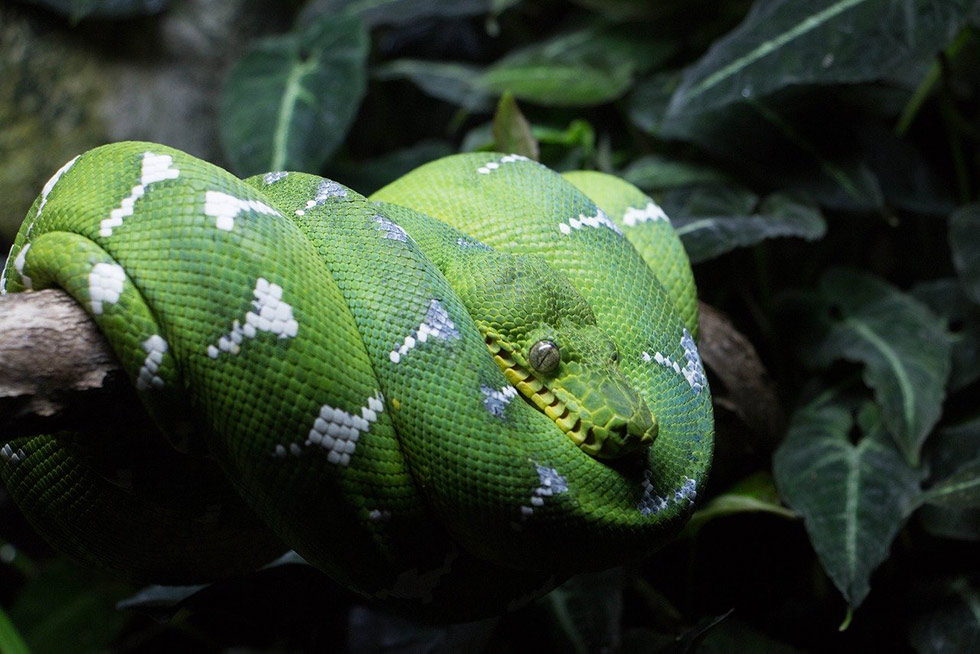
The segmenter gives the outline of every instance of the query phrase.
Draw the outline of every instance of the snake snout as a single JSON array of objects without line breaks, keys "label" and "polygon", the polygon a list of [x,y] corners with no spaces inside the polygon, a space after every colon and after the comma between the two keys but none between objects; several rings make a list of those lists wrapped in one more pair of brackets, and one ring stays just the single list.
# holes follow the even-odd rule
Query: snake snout
[{"label": "snake snout", "polygon": [[658,430],[657,421],[645,402],[632,387],[618,367],[601,371],[580,372],[574,380],[565,380],[563,391],[569,392],[576,399],[574,403],[578,419],[573,427],[566,431],[585,453],[600,459],[616,459],[644,449],[655,440]]},{"label": "snake snout", "polygon": [[[611,376],[600,387],[601,393],[611,414],[605,422],[606,438],[602,441],[601,446],[595,456],[606,459],[618,458],[643,449],[655,440],[658,432],[658,425],[646,403],[630,386],[624,377],[620,374]],[[605,412],[599,411],[595,417],[599,418]]]}]

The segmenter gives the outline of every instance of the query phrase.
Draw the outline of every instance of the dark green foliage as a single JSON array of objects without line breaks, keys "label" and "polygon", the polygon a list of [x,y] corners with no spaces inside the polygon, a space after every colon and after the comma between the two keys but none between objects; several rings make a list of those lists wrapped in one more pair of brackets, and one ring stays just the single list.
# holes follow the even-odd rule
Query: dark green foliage
[{"label": "dark green foliage", "polygon": [[[297,0],[279,6],[295,20],[293,30],[252,41],[234,60],[221,94],[219,130],[227,165],[242,175],[274,168],[324,173],[367,194],[423,162],[457,151],[503,149],[531,156],[556,169],[592,168],[619,174],[653,195],[674,222],[693,261],[701,298],[725,311],[755,345],[772,378],[781,406],[752,405],[711,375],[718,427],[717,452],[709,491],[684,535],[649,561],[626,569],[576,578],[522,611],[471,625],[420,625],[375,613],[293,558],[249,576],[199,588],[120,587],[69,567],[42,546],[0,491],[0,539],[0,580],[0,651],[76,649],[83,633],[88,649],[197,648],[550,651],[904,651],[976,651],[980,624],[980,256],[980,3],[975,0],[741,0],[590,0],[535,2],[528,0]],[[166,2],[34,1],[88,24],[158,11]]]}]

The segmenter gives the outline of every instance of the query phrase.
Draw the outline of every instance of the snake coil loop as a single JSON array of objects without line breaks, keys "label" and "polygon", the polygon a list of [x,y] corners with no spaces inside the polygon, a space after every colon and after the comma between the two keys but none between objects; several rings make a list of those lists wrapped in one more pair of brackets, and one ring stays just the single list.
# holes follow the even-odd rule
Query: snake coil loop
[{"label": "snake coil loop", "polygon": [[[116,143],[71,160],[45,185],[16,238],[0,284],[5,293],[61,285],[85,308],[107,337],[156,428],[138,429],[106,419],[94,432],[43,435],[0,443],[0,478],[39,532],[69,554],[118,574],[159,582],[186,583],[257,567],[288,547],[347,587],[400,612],[461,619],[499,612],[541,594],[570,574],[648,556],[683,526],[705,481],[711,455],[713,425],[708,387],[696,346],[697,320],[693,278],[679,242],[659,207],[634,187],[599,172],[559,175],[521,156],[478,153],[453,156],[422,166],[367,199],[335,182],[303,173],[274,172],[244,180],[182,152],[152,143]],[[168,443],[190,443],[185,453]]]}]

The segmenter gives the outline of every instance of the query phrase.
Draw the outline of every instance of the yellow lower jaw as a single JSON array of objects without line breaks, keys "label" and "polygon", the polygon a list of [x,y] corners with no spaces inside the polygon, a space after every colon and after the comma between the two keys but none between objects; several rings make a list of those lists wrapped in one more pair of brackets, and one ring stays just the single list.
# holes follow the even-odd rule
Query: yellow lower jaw
[{"label": "yellow lower jaw", "polygon": [[508,382],[516,388],[523,396],[531,401],[540,410],[553,420],[560,429],[569,436],[576,445],[581,445],[587,438],[587,434],[574,428],[582,424],[577,416],[571,414],[565,405],[556,399],[556,396],[530,373],[517,366],[515,362],[508,357],[502,356],[507,352],[498,346],[494,352],[494,360],[503,371]]}]

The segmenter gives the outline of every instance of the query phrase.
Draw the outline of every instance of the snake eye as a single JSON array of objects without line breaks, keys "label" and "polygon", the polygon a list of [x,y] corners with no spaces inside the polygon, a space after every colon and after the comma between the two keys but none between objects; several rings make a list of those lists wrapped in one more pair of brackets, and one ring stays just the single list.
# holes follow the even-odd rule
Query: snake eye
[{"label": "snake eye", "polygon": [[550,373],[557,369],[560,362],[560,352],[558,347],[553,341],[547,340],[540,340],[530,348],[528,358],[530,364],[536,371],[544,373]]}]

